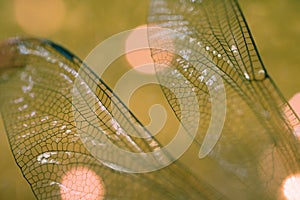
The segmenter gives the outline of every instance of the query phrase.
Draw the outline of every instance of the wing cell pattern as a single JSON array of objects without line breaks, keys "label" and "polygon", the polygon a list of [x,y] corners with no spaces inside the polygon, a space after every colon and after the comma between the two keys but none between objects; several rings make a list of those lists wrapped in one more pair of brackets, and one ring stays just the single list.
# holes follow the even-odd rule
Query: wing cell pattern
[{"label": "wing cell pattern", "polygon": [[[231,191],[240,191],[245,199],[256,197],[267,199],[274,199],[278,192],[283,181],[288,175],[299,172],[299,143],[294,134],[293,127],[299,126],[299,120],[282,96],[269,76],[262,62],[249,29],[237,1],[233,0],[180,0],[176,1],[170,0],[152,0],[149,17],[149,42],[152,49],[152,56],[156,64],[156,72],[159,82],[168,83],[175,90],[180,90],[186,93],[197,93],[201,118],[199,125],[199,131],[195,141],[199,146],[204,142],[204,137],[212,120],[212,99],[220,103],[224,100],[222,95],[212,96],[209,87],[219,91],[221,86],[216,80],[222,79],[226,95],[226,116],[220,139],[207,157],[215,162],[211,167],[212,173],[218,173],[221,169],[234,176],[223,179],[238,182],[244,186],[238,189],[224,189],[229,198],[240,198],[228,193]],[[169,90],[162,88],[165,95],[175,114],[180,118],[178,101],[174,101],[174,96]],[[176,84],[176,74],[181,74],[186,77],[195,88],[187,87],[183,84]],[[171,73],[161,68],[162,63],[174,69]],[[153,31],[153,27],[158,27],[172,31]],[[219,186],[217,190],[222,191],[224,186]]]},{"label": "wing cell pattern", "polygon": [[[263,65],[246,22],[238,4],[235,0],[152,0],[148,20],[149,24],[168,29],[175,33],[154,31],[149,27],[149,41],[153,60],[155,61],[157,78],[164,85],[169,87],[161,88],[180,123],[184,112],[191,113],[187,121],[195,117],[192,105],[183,111],[177,98],[189,98],[189,94],[196,94],[201,117],[198,126],[198,132],[191,146],[180,158],[170,165],[157,171],[146,173],[131,173],[131,167],[157,165],[173,158],[167,151],[156,151],[162,148],[160,141],[147,130],[123,103],[97,75],[77,57],[62,47],[48,40],[16,38],[6,41],[0,45],[0,110],[14,158],[38,199],[62,199],[62,193],[67,191],[62,179],[72,169],[88,168],[101,177],[105,190],[97,199],[276,199],[280,194],[282,183],[286,177],[299,172],[299,142],[294,135],[293,127],[300,125],[299,120],[278,90]],[[119,155],[106,149],[108,142],[125,151],[137,153],[160,152],[153,155],[151,163],[148,159],[129,160],[124,157],[117,157],[120,163],[114,163],[109,159]],[[205,141],[217,141],[203,159],[198,157],[199,150]],[[220,137],[216,140],[214,132],[218,127],[210,124],[224,120],[223,128]],[[147,138],[139,138],[131,135],[147,135]],[[178,76],[184,77],[188,82],[178,80]],[[168,65],[172,70],[167,70],[161,65]],[[226,111],[221,105],[226,102]],[[101,155],[103,160],[94,156]],[[185,126],[188,133],[190,126]]]}]

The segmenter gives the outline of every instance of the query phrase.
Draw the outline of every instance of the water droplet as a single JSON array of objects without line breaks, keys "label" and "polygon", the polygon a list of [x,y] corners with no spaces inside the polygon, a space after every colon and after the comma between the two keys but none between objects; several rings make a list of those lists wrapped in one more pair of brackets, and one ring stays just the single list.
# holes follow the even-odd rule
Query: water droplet
[{"label": "water droplet", "polygon": [[197,78],[201,81],[199,82],[203,82],[204,78],[205,77],[201,75],[202,76],[200,76]]},{"label": "water droplet", "polygon": [[236,46],[234,45],[231,46],[231,51],[234,53],[238,53],[238,50]]},{"label": "water droplet", "polygon": [[65,133],[68,133],[66,134],[73,132],[70,130],[66,130]]},{"label": "water droplet", "polygon": [[23,97],[17,99],[16,100],[15,98],[14,103],[16,103],[16,104],[21,102],[25,100],[24,99]]},{"label": "water droplet", "polygon": [[246,72],[244,72],[244,75],[247,80],[250,80],[250,77],[248,73]]},{"label": "water droplet", "polygon": [[262,69],[261,69],[257,71],[255,79],[256,78],[257,80],[261,80],[265,78],[265,71]]},{"label": "water droplet", "polygon": [[190,37],[189,42],[192,43],[197,40],[195,38],[191,38]]}]

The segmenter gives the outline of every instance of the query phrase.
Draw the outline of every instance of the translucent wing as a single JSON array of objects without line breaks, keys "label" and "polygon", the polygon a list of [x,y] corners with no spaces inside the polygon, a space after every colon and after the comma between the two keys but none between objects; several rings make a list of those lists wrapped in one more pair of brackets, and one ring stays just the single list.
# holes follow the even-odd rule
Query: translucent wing
[{"label": "translucent wing", "polygon": [[[88,198],[96,193],[98,199],[198,199],[219,198],[223,196],[207,183],[185,168],[177,161],[166,168],[154,172],[137,174],[127,173],[125,167],[107,160],[100,160],[94,157],[93,150],[97,151],[98,147],[106,145],[105,141],[109,141],[118,147],[133,152],[142,153],[161,148],[158,142],[140,123],[101,80],[75,56],[63,48],[49,41],[34,39],[12,39],[1,44],[1,61],[0,68],[1,72],[0,87],[1,94],[0,99],[1,105],[0,109],[9,141],[15,160],[32,189],[37,199],[61,199]],[[99,189],[96,185],[97,180],[89,184],[90,190],[84,191],[84,183],[89,176],[89,171],[75,172],[80,169],[87,169],[97,174],[103,185]],[[156,154],[153,160],[158,163],[169,158],[168,152]],[[133,131],[137,135],[141,134],[148,135],[147,139],[133,138],[125,130]],[[117,156],[114,152],[104,149],[100,153],[106,158]],[[142,159],[131,164],[148,165],[153,164]],[[74,178],[66,182],[64,178],[72,171]],[[110,108],[111,103],[115,105],[116,112],[114,117]],[[71,185],[76,184],[76,176],[82,176],[77,178],[82,181],[82,185]],[[81,74],[77,73],[81,66]],[[121,156],[116,158],[122,160]]]},{"label": "translucent wing", "polygon": [[[201,115],[198,134],[195,140],[196,145],[199,149],[199,157],[204,159],[196,159],[185,165],[197,165],[205,160],[211,160],[210,170],[197,173],[201,179],[206,180],[225,196],[231,199],[276,199],[280,193],[280,188],[285,178],[299,171],[299,142],[294,135],[293,127],[299,126],[299,121],[272,81],[262,63],[248,27],[237,1],[233,0],[152,0],[149,17],[149,42],[152,49],[152,56],[156,64],[157,77],[161,83],[167,84],[176,91],[181,91],[186,94],[196,94],[198,98],[199,108]],[[165,95],[178,118],[181,119],[180,106],[175,96],[170,90],[163,87]],[[185,76],[189,84],[177,81],[176,77],[180,75]],[[162,64],[167,65],[173,69],[170,73]],[[153,26],[163,28],[160,32],[153,28]],[[217,128],[224,123],[221,133]],[[225,103],[226,110],[220,105]],[[224,91],[227,97],[224,101]]]},{"label": "translucent wing", "polygon": [[[32,39],[14,39],[1,44],[0,60],[0,92],[1,112],[14,157],[24,176],[30,184],[37,198],[42,199],[60,199],[71,192],[80,195],[81,186],[69,185],[62,180],[73,169],[85,168],[94,171],[101,179],[104,186],[97,199],[274,199],[278,197],[283,180],[287,177],[299,171],[299,144],[293,134],[293,126],[299,126],[299,121],[280,94],[269,77],[260,60],[249,31],[236,1],[174,1],[158,0],[152,1],[149,22],[158,26],[168,28],[176,33],[171,35],[167,32],[153,32],[150,28],[150,45],[156,48],[152,50],[153,58],[157,65],[157,75],[159,80],[181,96],[176,96],[166,88],[162,88],[177,117],[181,120],[182,112],[190,112],[191,116],[187,120],[194,117],[190,106],[185,110],[180,109],[177,98],[188,98],[193,92],[197,96],[201,113],[199,131],[192,145],[182,157],[167,167],[150,173],[129,173],[134,165],[145,167],[158,164],[173,159],[166,150],[152,156],[152,163],[147,158],[135,161],[117,157],[114,161],[123,160],[124,166],[109,159],[118,155],[113,151],[104,149],[109,142],[120,148],[133,152],[140,153],[154,152],[162,147],[157,139],[151,135],[104,83],[86,66],[75,56],[61,47],[49,41]],[[96,186],[87,192],[81,193],[86,198],[97,190]],[[218,120],[224,126],[220,135],[214,131],[219,129]],[[166,71],[160,64],[168,64],[173,70]],[[189,84],[179,81],[177,75],[185,77]],[[133,137],[132,135],[147,135],[146,139]],[[89,174],[85,171],[83,183]],[[287,121],[284,109],[291,122]],[[225,100],[226,110],[222,106]],[[188,132],[190,127],[184,126]],[[104,159],[98,159],[98,154]]]}]

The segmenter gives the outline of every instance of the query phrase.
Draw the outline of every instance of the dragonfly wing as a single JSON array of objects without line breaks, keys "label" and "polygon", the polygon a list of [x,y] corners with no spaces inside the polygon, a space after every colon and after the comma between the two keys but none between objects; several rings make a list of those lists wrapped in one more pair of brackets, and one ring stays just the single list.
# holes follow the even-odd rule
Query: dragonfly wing
[{"label": "dragonfly wing", "polygon": [[[103,185],[102,192],[98,193],[98,199],[217,199],[222,196],[213,188],[186,169],[178,161],[163,169],[149,173],[129,173],[131,165],[147,166],[168,160],[171,156],[166,152],[156,153],[151,161],[143,159],[135,161],[126,159],[124,165],[114,162],[109,158],[116,157],[115,161],[124,159],[114,152],[101,147],[106,146],[110,142],[119,148],[136,153],[144,153],[153,151],[161,148],[159,142],[150,134],[102,81],[74,55],[63,48],[47,40],[31,39],[19,39],[7,40],[1,44],[1,60],[0,67],[1,73],[0,86],[1,94],[0,99],[1,105],[0,109],[9,141],[15,160],[32,189],[38,199],[60,199],[71,192],[76,193],[81,187],[64,184],[64,177],[73,170],[85,168],[95,172],[101,178]],[[147,139],[135,138],[129,135],[127,131],[135,132],[135,135],[149,135]],[[113,112],[109,109],[112,103],[117,110]],[[90,193],[95,192],[95,187]],[[88,172],[82,172],[87,176]],[[82,178],[83,182],[87,178]]]},{"label": "dragonfly wing", "polygon": [[[274,84],[263,65],[244,17],[236,0],[152,0],[148,19],[149,25],[148,35],[153,58],[156,64],[157,76],[162,85],[168,82],[173,91],[182,91],[187,94],[197,94],[201,115],[198,134],[193,144],[200,149],[200,157],[212,161],[210,173],[205,172],[203,178],[227,197],[231,199],[275,198],[280,192],[283,181],[288,176],[299,172],[299,143],[293,132],[293,126],[299,126],[299,120]],[[181,119],[181,112],[180,105],[171,90],[161,87],[179,120]],[[181,83],[176,80],[177,75],[184,76],[189,84]],[[218,129],[210,127],[215,123],[224,125],[221,135]],[[199,159],[185,165],[200,165],[203,161]],[[172,72],[165,70],[162,64],[173,68]],[[220,104],[224,105],[224,101],[226,106],[225,112]],[[161,32],[153,27],[164,28]],[[186,168],[192,169],[194,167],[190,166]],[[207,149],[203,150],[203,144]],[[225,100],[223,91],[225,91]]]}]

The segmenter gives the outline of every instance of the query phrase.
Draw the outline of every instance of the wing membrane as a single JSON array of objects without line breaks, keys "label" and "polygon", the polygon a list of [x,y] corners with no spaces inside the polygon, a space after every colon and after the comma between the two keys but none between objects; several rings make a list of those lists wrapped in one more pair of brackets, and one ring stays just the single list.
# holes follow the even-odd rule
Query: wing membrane
[{"label": "wing membrane", "polygon": [[[38,199],[60,199],[63,187],[62,178],[70,169],[84,167],[92,170],[103,179],[105,187],[104,199],[274,199],[278,197],[282,183],[286,177],[299,172],[299,143],[293,133],[293,126],[299,126],[299,120],[284,99],[269,76],[262,63],[248,27],[237,2],[233,0],[190,0],[152,0],[148,23],[172,30],[174,34],[149,30],[149,39],[158,79],[164,85],[162,89],[169,103],[180,121],[185,112],[190,114],[186,120],[188,125],[196,115],[194,105],[189,103],[183,111],[178,99],[189,99],[189,94],[196,94],[201,115],[198,134],[190,147],[182,157],[167,167],[153,172],[135,174],[131,172],[133,165],[145,167],[158,164],[173,159],[167,150],[153,155],[151,162],[143,157],[139,160],[129,160],[123,157],[117,157],[121,162],[113,162],[110,158],[116,157],[116,152],[103,149],[109,142],[124,150],[142,154],[162,149],[162,145],[139,121],[99,77],[70,52],[56,44],[46,40],[30,39],[14,39],[2,43],[0,55],[0,92],[1,112],[11,148],[16,161]],[[225,123],[220,136],[216,132],[220,127],[217,122]],[[132,137],[132,133],[136,135],[147,135],[147,138]],[[165,70],[161,63],[170,66],[172,70]],[[200,150],[204,144],[208,144],[209,148]],[[183,124],[187,132],[192,128]],[[188,83],[176,77],[183,76]]]},{"label": "wing membrane", "polygon": [[[168,83],[175,90],[182,90],[186,93],[193,93],[197,95],[201,117],[198,135],[195,140],[199,147],[205,143],[205,134],[216,144],[205,159],[211,159],[215,161],[211,166],[211,174],[206,173],[204,178],[225,195],[232,199],[240,198],[249,199],[254,198],[273,199],[277,196],[283,181],[287,176],[299,172],[299,143],[293,133],[293,126],[299,126],[299,120],[282,96],[269,76],[263,65],[246,22],[238,4],[236,0],[180,0],[176,1],[170,0],[152,0],[148,21],[150,25],[148,33],[150,46],[152,50],[152,56],[156,64],[157,77],[161,83]],[[213,99],[217,102],[222,103],[224,97],[222,95],[212,96],[211,91],[220,89],[220,85],[217,80],[221,80],[222,84],[226,92],[226,112],[224,124],[220,138],[213,132],[208,131],[216,116],[221,123],[221,115],[213,115]],[[174,101],[174,95],[168,90],[161,88],[179,120],[181,116],[178,101]],[[176,81],[176,74],[182,74],[195,87],[189,87]],[[167,29],[172,31],[153,31],[152,25]],[[162,68],[161,64],[169,65],[173,70],[172,74]],[[232,184],[226,187],[220,183],[223,179]],[[222,174],[219,178],[215,178],[213,174]],[[221,108],[216,108],[222,113]],[[290,120],[288,122],[286,114]],[[195,165],[195,162],[189,164]]]},{"label": "wing membrane", "polygon": [[[14,39],[3,43],[1,47],[1,112],[11,148],[16,161],[38,199],[60,199],[63,192],[62,188],[66,187],[62,182],[62,178],[70,169],[84,167],[93,171],[99,175],[105,184],[105,195],[98,199],[181,199],[192,198],[196,199],[222,196],[205,182],[196,177],[177,162],[164,169],[154,172],[142,174],[127,173],[119,169],[123,167],[105,160],[100,160],[92,155],[93,148],[97,150],[97,145],[105,145],[105,141],[110,140],[114,145],[129,151],[142,153],[154,150],[161,147],[154,137],[143,139],[131,137],[126,130],[135,131],[139,134],[150,134],[99,78],[75,56],[63,48],[47,40],[29,39]],[[155,156],[156,162],[170,158],[167,153]],[[103,150],[102,154],[109,158],[114,156],[114,152],[107,152]],[[151,165],[143,159],[134,162],[140,165]],[[111,112],[109,104],[114,104],[118,112]],[[90,142],[89,150],[85,143]],[[77,72],[81,66],[81,74]],[[142,129],[135,129],[138,125]],[[77,85],[74,80],[79,80]],[[90,88],[96,88],[95,92]]]}]

